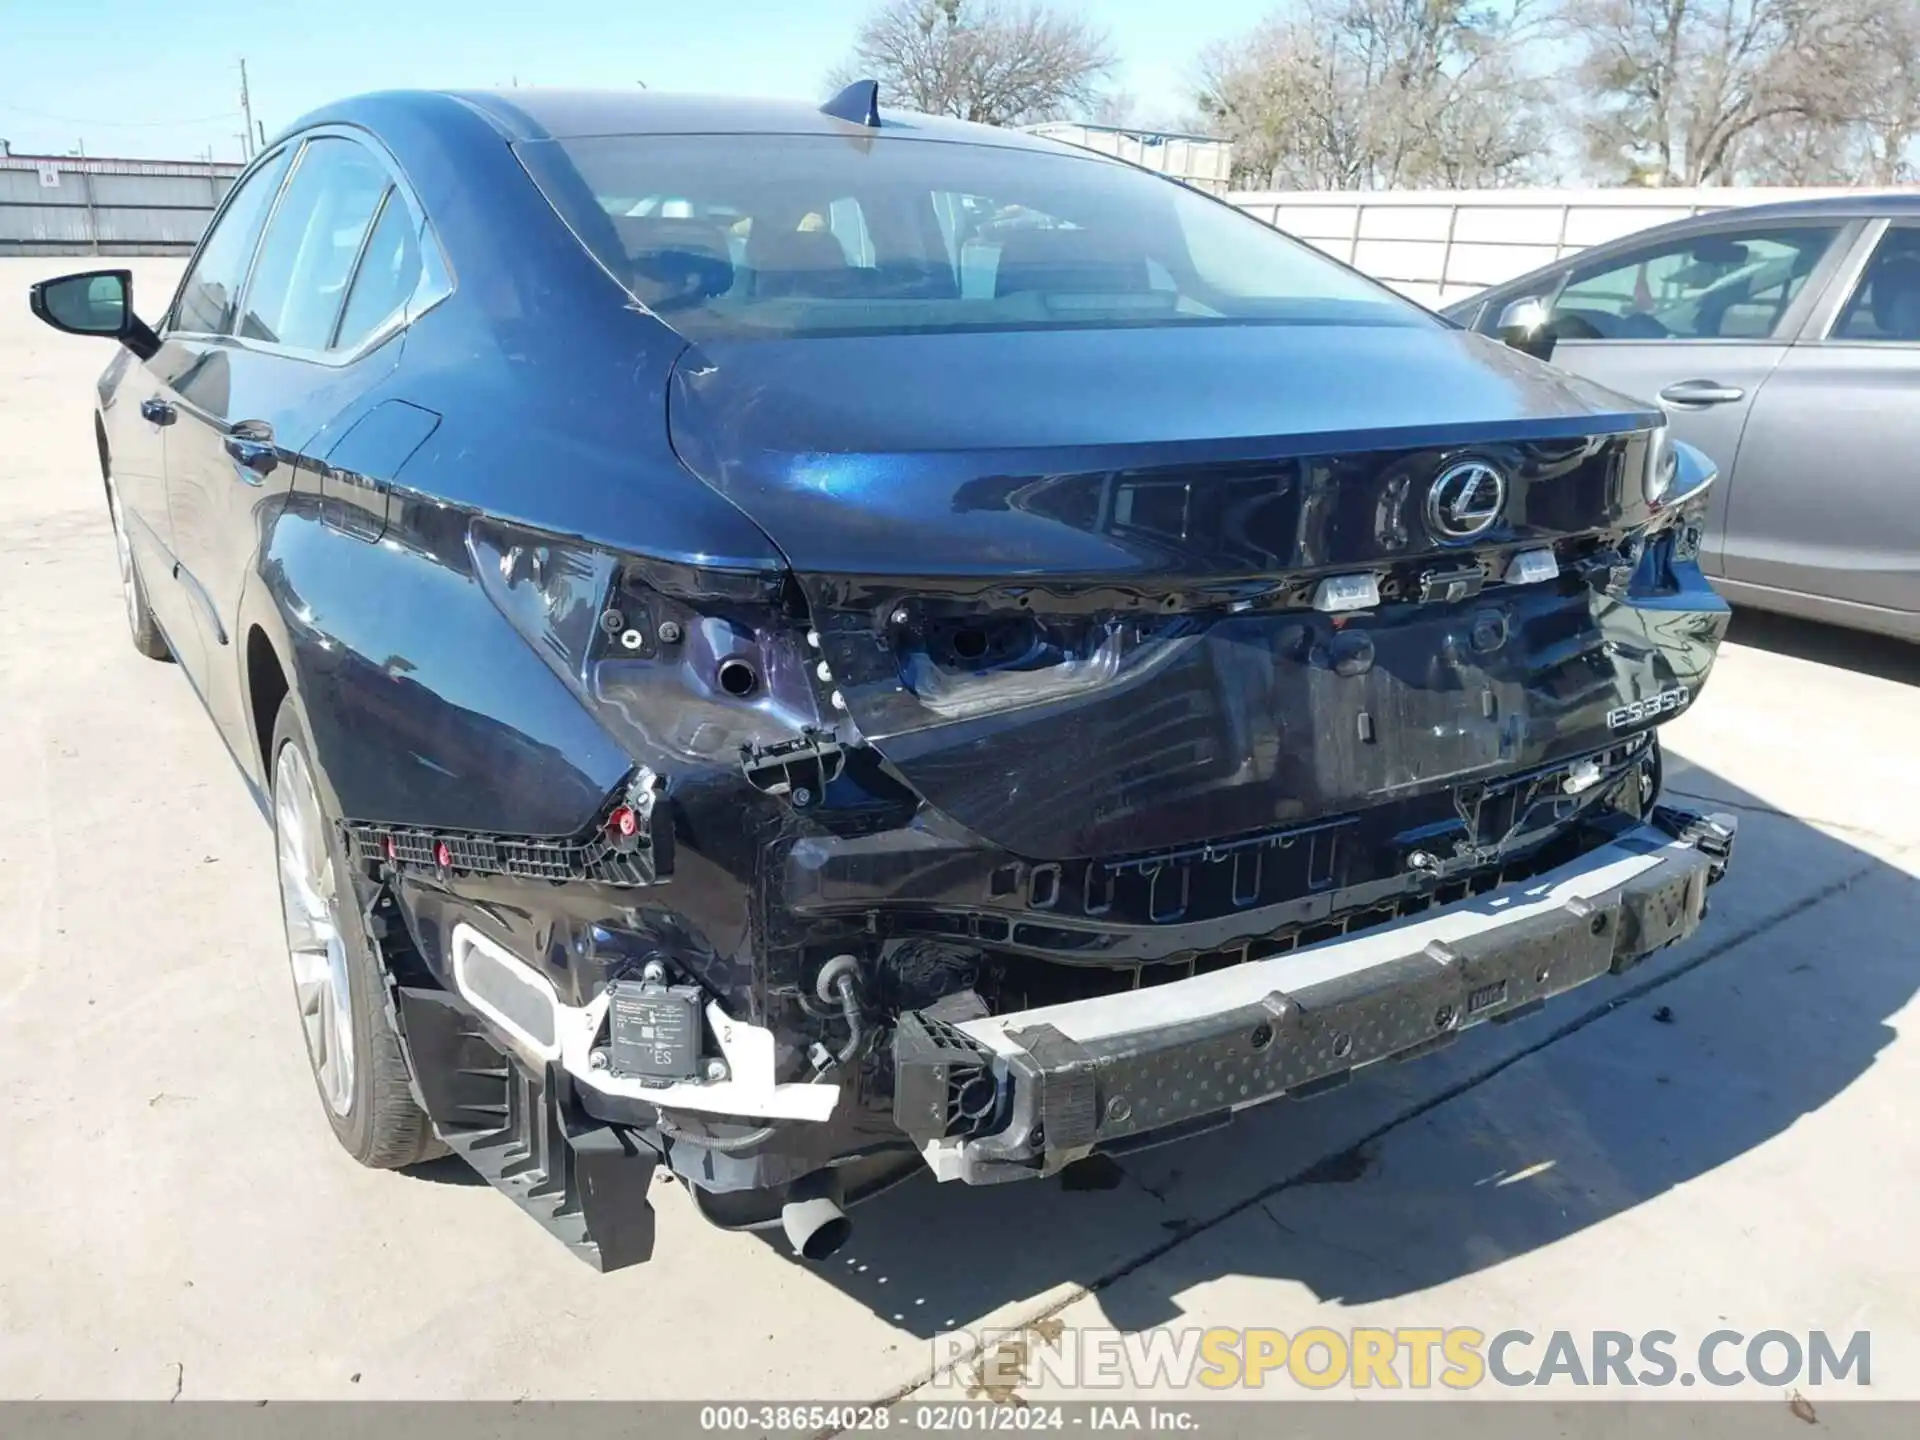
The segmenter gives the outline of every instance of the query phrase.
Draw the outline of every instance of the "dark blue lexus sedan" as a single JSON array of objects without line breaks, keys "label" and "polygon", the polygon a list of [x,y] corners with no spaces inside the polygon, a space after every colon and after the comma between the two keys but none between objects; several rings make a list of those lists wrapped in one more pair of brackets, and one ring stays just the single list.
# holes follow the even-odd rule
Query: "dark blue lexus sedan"
[{"label": "dark blue lexus sedan", "polygon": [[598,1266],[651,1254],[650,1178],[664,1165],[719,1225],[781,1227],[810,1259],[845,1240],[851,1203],[917,1170],[971,1184],[1047,1175],[1085,1157],[1168,1140],[1525,1010],[1691,933],[1730,854],[1732,822],[1662,805],[1656,727],[1698,697],[1728,615],[1695,564],[1710,467],[1649,409],[1439,319],[1221,203],[1125,164],[1012,132],[888,112],[867,83],[814,107],[620,93],[382,94],[317,111],[271,145],[238,181],[162,314],[140,320],[126,271],[91,271],[35,286],[33,309],[54,327],[120,342],[99,386],[95,431],[135,647],[180,664],[272,818],[298,1009],[326,1117],[357,1161],[397,1168],[450,1148]]}]

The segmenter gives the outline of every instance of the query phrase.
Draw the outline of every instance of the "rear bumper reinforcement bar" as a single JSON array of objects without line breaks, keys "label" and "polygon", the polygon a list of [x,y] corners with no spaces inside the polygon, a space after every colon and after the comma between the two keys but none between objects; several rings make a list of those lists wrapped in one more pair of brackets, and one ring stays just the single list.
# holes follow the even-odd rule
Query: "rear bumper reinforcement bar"
[{"label": "rear bumper reinforcement bar", "polygon": [[1049,1174],[1097,1149],[1121,1150],[1212,1127],[1242,1108],[1283,1095],[1303,1096],[1338,1084],[1361,1066],[1436,1049],[1468,1026],[1527,1013],[1554,995],[1630,966],[1695,931],[1707,909],[1707,887],[1725,873],[1737,825],[1732,817],[1662,808],[1645,824],[1544,875],[1349,937],[1166,984],[1021,1012],[947,1023],[923,1011],[903,1016],[894,1038],[896,1122],[915,1140],[938,1179],[980,1184]]}]

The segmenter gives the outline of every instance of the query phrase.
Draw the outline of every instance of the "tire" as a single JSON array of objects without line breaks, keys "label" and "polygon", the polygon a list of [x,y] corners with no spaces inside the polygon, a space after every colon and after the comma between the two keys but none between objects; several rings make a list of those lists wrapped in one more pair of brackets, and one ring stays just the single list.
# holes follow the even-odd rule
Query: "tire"
[{"label": "tire", "polygon": [[107,482],[107,496],[126,615],[134,649],[148,658],[163,661],[173,660],[172,653],[155,620],[122,517],[115,487],[110,478]]},{"label": "tire", "polygon": [[321,796],[310,746],[290,698],[282,703],[274,724],[269,773],[276,856],[290,966],[311,1068],[323,1109],[341,1146],[360,1164],[373,1168],[400,1168],[448,1153],[412,1096],[402,1045],[388,1021],[381,965],[368,938],[339,826]]}]

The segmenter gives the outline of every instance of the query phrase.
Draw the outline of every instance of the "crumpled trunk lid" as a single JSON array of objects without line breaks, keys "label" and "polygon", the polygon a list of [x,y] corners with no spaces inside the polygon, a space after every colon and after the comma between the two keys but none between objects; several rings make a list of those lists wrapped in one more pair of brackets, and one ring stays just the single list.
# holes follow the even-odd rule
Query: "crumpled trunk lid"
[{"label": "crumpled trunk lid", "polygon": [[[668,418],[682,462],[749,514],[788,556],[814,616],[826,712],[875,748],[929,803],[991,842],[1031,859],[1136,855],[1316,821],[1399,795],[1505,774],[1598,748],[1686,703],[1707,672],[1726,614],[1711,591],[1627,543],[1650,516],[1639,485],[1651,412],[1465,333],[1396,327],[1238,327],[741,342],[690,349],[675,373]],[[1465,459],[1487,464],[1501,477],[1496,513],[1477,534],[1436,499],[1436,484]],[[1313,609],[1319,580],[1354,572],[1376,576],[1383,603],[1355,615]],[[1504,583],[1514,554],[1549,548],[1561,573],[1543,584]],[[1672,591],[1653,608],[1635,602],[1634,586]]]}]

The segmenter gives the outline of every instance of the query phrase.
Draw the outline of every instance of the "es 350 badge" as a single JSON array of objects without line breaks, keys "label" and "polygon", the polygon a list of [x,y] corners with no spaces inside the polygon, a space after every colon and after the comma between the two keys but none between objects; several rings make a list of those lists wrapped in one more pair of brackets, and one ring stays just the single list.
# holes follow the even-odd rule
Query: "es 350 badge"
[{"label": "es 350 badge", "polygon": [[1663,690],[1652,696],[1622,705],[1607,712],[1607,723],[1611,729],[1625,728],[1680,711],[1690,702],[1690,693],[1683,685]]}]

